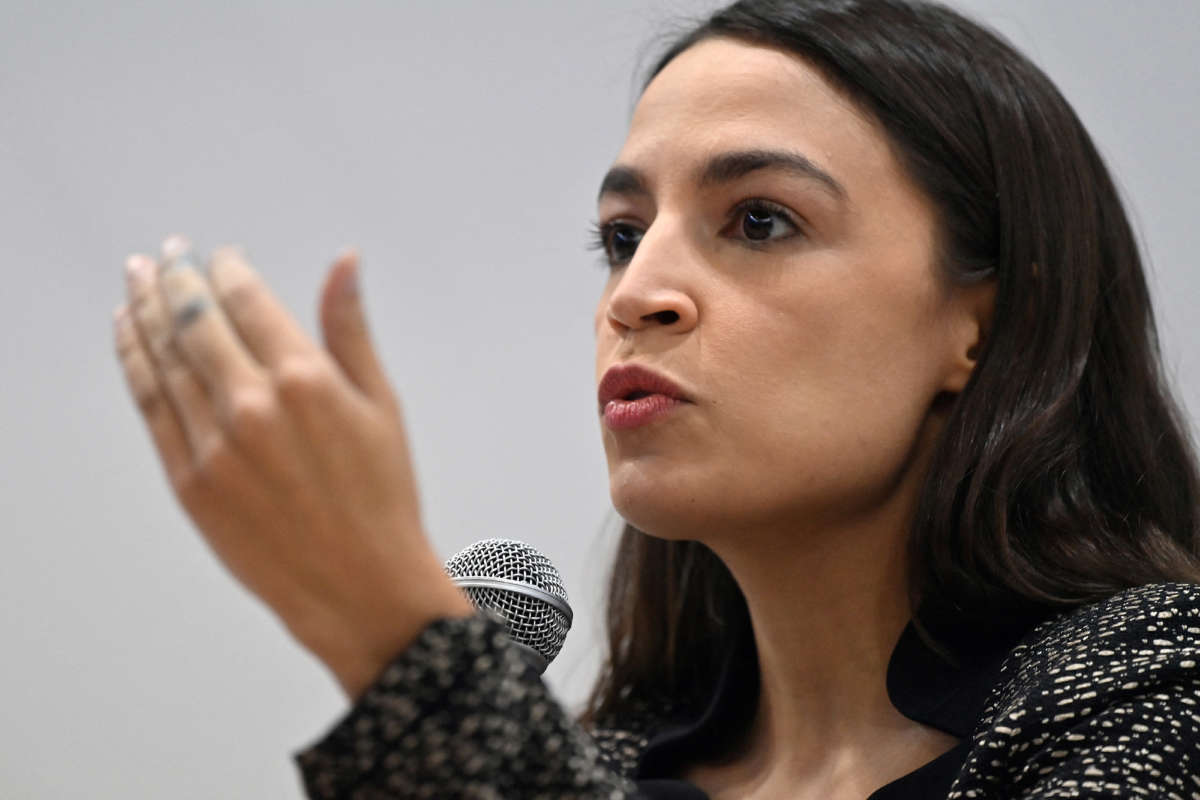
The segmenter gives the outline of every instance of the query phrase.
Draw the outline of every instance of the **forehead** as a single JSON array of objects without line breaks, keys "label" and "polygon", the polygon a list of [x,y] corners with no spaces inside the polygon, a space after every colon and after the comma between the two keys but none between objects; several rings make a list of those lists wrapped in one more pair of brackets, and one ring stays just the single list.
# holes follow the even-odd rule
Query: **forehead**
[{"label": "forehead", "polygon": [[669,165],[684,167],[719,152],[752,148],[785,150],[802,153],[845,183],[853,184],[855,176],[869,181],[881,171],[895,172],[896,165],[880,126],[799,57],[777,49],[726,38],[710,38],[697,43],[674,58],[653,80],[641,97],[617,162],[649,171]]}]

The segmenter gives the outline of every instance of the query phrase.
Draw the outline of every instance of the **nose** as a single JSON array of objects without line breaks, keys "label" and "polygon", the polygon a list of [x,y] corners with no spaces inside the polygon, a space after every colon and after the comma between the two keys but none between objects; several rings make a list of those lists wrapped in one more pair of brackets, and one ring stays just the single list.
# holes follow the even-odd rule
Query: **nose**
[{"label": "nose", "polygon": [[[601,307],[608,328],[619,335],[659,327],[672,334],[685,333],[695,326],[698,314],[694,293],[698,272],[698,257],[678,225],[671,225],[661,216],[646,230],[631,260],[614,279],[615,286]],[[597,333],[601,331],[601,320],[597,320]]]}]

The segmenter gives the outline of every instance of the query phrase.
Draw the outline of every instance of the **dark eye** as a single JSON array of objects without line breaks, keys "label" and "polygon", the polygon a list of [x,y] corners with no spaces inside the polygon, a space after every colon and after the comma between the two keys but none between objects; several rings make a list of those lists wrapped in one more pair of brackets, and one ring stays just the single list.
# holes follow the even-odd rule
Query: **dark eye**
[{"label": "dark eye", "polygon": [[625,265],[631,260],[643,235],[642,231],[626,223],[618,222],[611,222],[593,227],[593,240],[589,249],[601,250],[605,255],[608,265],[614,267]]},{"label": "dark eye", "polygon": [[[781,206],[762,199],[751,199],[739,203],[733,210],[732,230],[727,235],[743,238],[753,244],[764,243],[774,240],[789,238],[800,233],[800,227],[791,212]],[[625,266],[631,261],[645,232],[629,223],[614,221],[592,226],[592,241],[588,248],[603,251],[608,267],[613,268]]]},{"label": "dark eye", "polygon": [[626,225],[617,224],[611,231],[609,239],[609,248],[612,259],[621,263],[625,262],[631,259],[643,235],[641,231]]},{"label": "dark eye", "polygon": [[[800,229],[789,212],[777,205],[760,199],[752,199],[739,204],[736,209],[735,221],[739,227],[739,232],[749,240],[755,242],[764,242],[773,239],[785,238]],[[783,234],[773,236],[776,232]]]}]

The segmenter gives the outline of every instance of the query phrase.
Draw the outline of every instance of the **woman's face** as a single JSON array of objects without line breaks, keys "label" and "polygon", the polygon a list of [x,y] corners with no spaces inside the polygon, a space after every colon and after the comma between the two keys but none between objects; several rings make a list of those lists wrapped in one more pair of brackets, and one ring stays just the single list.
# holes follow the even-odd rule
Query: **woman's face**
[{"label": "woman's face", "polygon": [[635,363],[674,379],[691,400],[641,426],[616,430],[601,419],[613,505],[626,520],[655,537],[708,540],[729,535],[788,533],[872,515],[909,497],[939,421],[934,399],[965,385],[989,302],[979,289],[954,289],[941,279],[935,257],[935,217],[930,204],[903,172],[882,130],[799,58],[774,49],[721,38],[702,41],[679,55],[654,79],[638,103],[626,141],[602,187],[598,210],[614,263],[595,316],[597,383],[611,366]]}]

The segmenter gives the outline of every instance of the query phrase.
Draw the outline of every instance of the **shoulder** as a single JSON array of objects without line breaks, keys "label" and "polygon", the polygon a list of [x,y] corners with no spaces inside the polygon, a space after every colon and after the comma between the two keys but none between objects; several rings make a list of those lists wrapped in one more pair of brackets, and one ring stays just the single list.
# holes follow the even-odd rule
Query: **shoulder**
[{"label": "shoulder", "polygon": [[1101,601],[1057,615],[1033,628],[1013,650],[1000,672],[1009,695],[1023,694],[1040,686],[1057,688],[1056,695],[1066,695],[1086,681],[1097,691],[1109,691],[1130,682],[1117,680],[1122,673],[1150,676],[1166,670],[1195,670],[1196,647],[1200,644],[1200,584],[1164,583],[1130,588]]},{"label": "shoulder", "polygon": [[1034,627],[1009,654],[971,742],[971,750],[951,797],[981,796],[989,785],[1023,789],[1021,797],[1083,796],[1122,797],[1156,792],[1154,787],[1186,797],[1198,789],[1190,777],[1200,771],[1200,585],[1169,583],[1130,588],[1102,601],[1062,613]]}]

